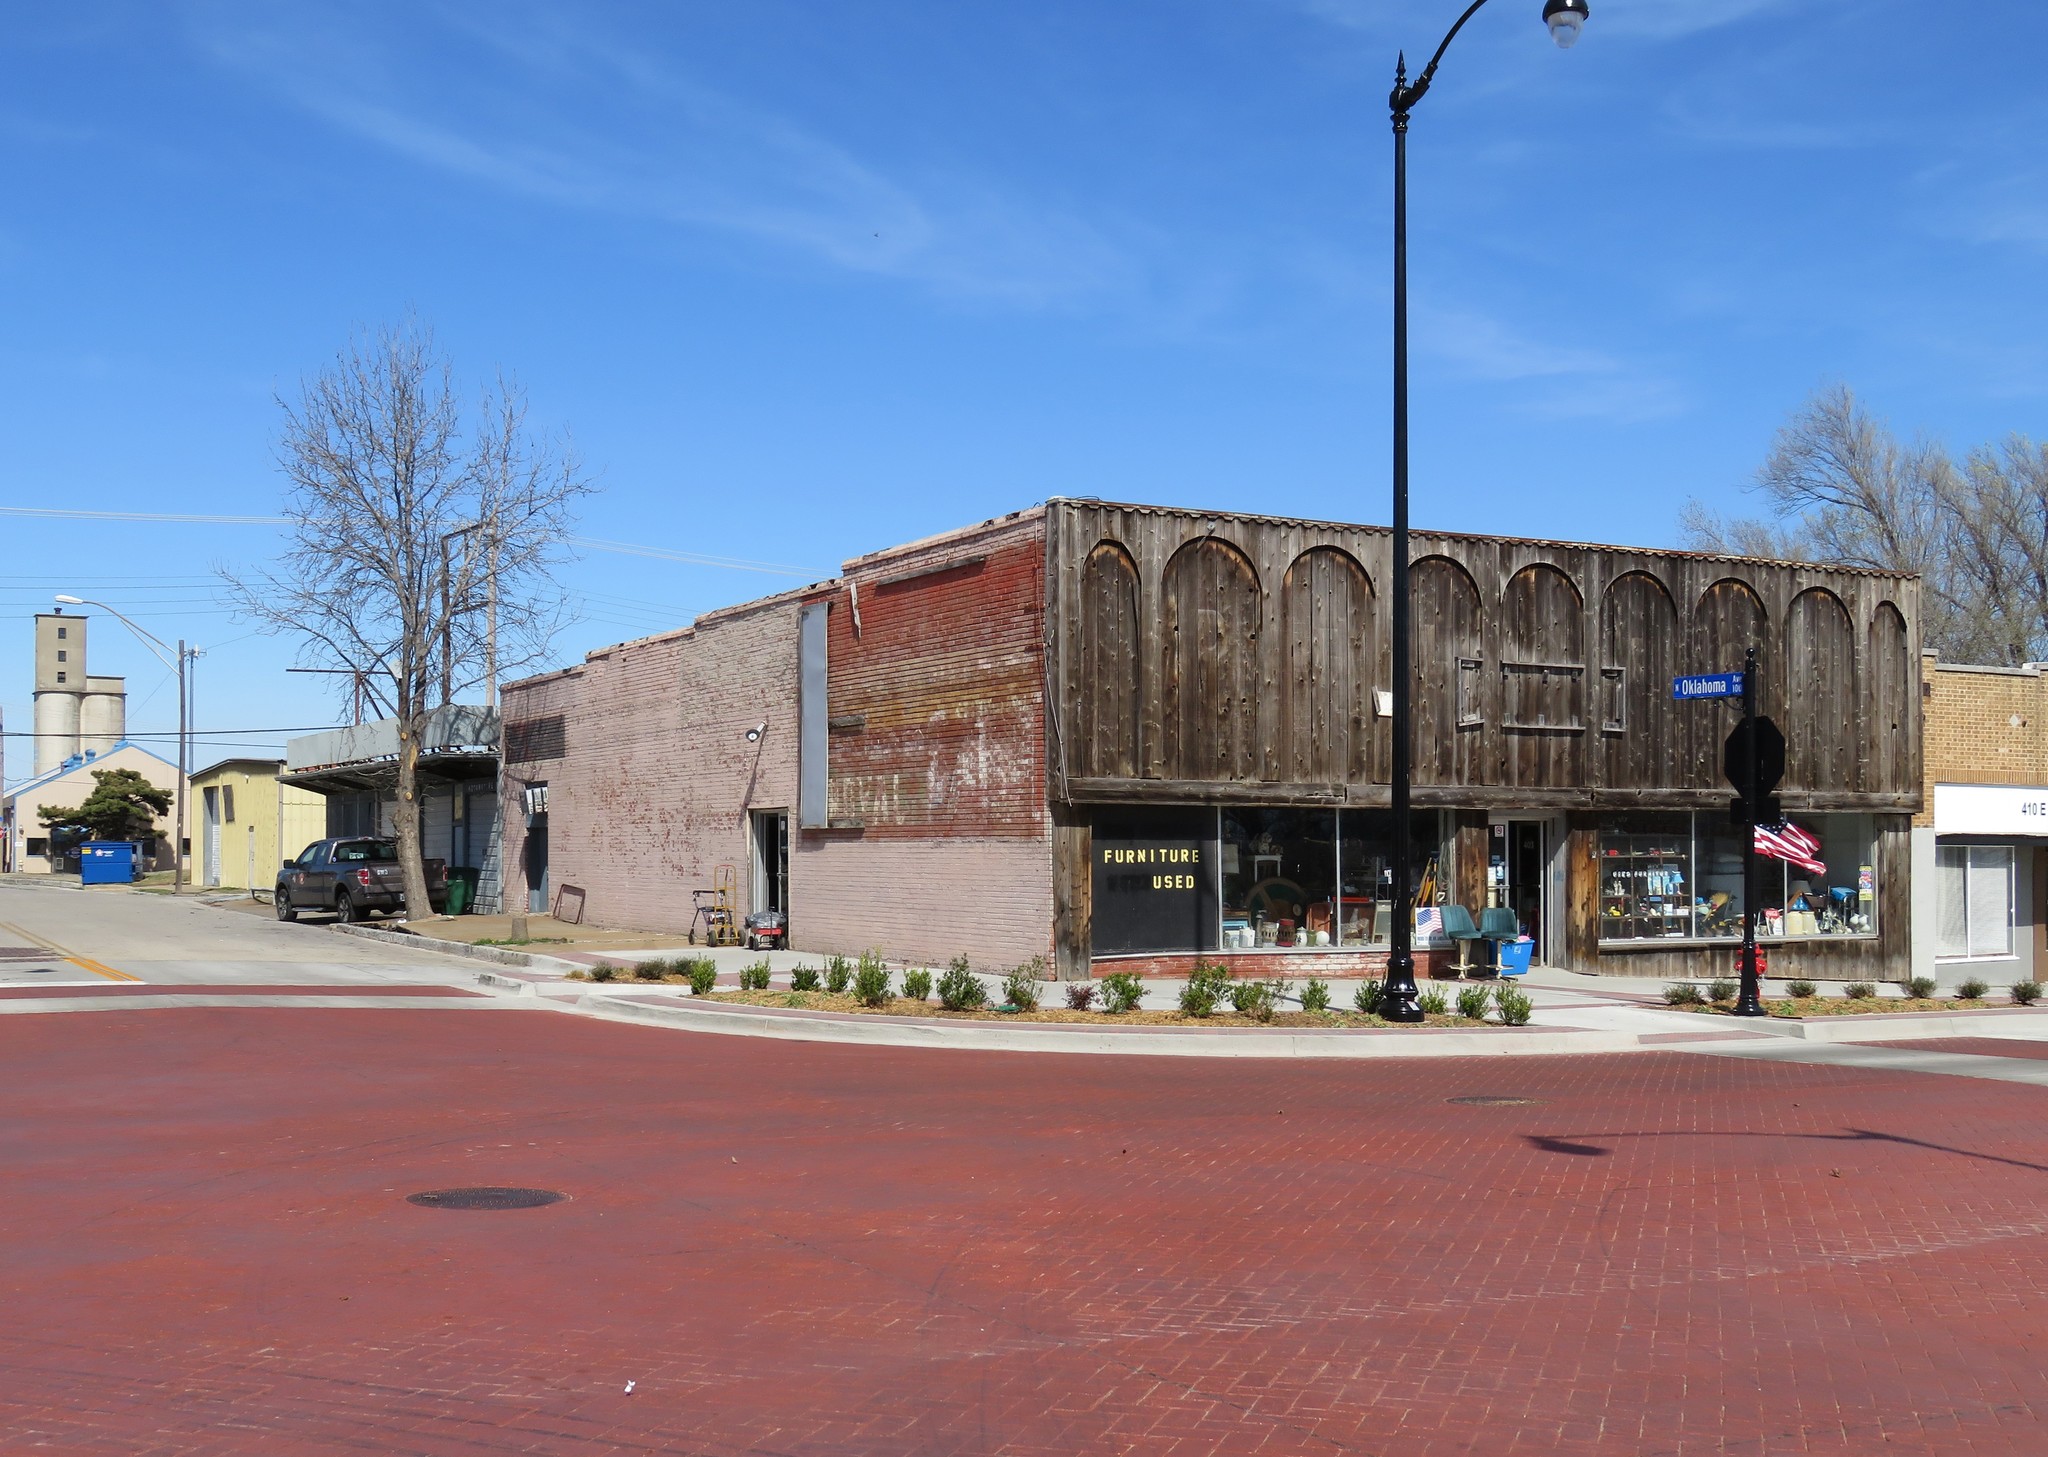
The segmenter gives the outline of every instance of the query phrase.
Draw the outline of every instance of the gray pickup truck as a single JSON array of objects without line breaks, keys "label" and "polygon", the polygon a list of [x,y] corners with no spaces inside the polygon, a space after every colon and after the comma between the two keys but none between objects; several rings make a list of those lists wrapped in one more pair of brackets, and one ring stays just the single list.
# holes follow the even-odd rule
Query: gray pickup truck
[{"label": "gray pickup truck", "polygon": [[[389,915],[405,913],[405,891],[395,841],[369,837],[345,837],[319,841],[307,847],[296,859],[282,863],[273,896],[276,919],[293,922],[301,910],[331,910],[340,922],[354,922],[375,911]],[[439,913],[446,901],[446,867],[443,859],[426,859],[425,869],[431,907]]]}]

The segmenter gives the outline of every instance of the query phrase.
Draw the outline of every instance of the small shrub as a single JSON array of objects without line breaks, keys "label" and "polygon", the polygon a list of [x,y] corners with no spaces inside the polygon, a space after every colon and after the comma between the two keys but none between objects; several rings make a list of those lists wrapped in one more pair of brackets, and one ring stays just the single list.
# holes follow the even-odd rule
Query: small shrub
[{"label": "small shrub", "polygon": [[1133,973],[1117,972],[1104,977],[1100,983],[1106,1013],[1121,1015],[1136,1010],[1140,1005],[1145,990],[1143,981]]},{"label": "small shrub", "polygon": [[566,980],[581,981],[588,979],[588,973],[583,969],[579,967],[572,969],[564,975]]},{"label": "small shrub", "polygon": [[1716,1003],[1734,1000],[1739,990],[1738,985],[1734,980],[1718,978],[1709,982],[1706,993],[1708,1001]]},{"label": "small shrub", "polygon": [[1304,986],[1301,996],[1301,1004],[1304,1012],[1319,1013],[1328,1011],[1331,1004],[1331,992],[1328,983],[1318,978],[1310,978]]},{"label": "small shrub", "polygon": [[826,990],[834,995],[845,994],[852,979],[852,965],[845,956],[835,955],[828,957],[825,972]]},{"label": "small shrub", "polygon": [[616,977],[618,968],[612,964],[602,962],[593,966],[589,972],[589,977],[593,982],[604,983],[609,983]]},{"label": "small shrub", "polygon": [[1248,1015],[1262,1022],[1270,1022],[1274,1016],[1278,1000],[1288,988],[1288,983],[1277,980],[1232,981],[1229,992],[1233,1010],[1242,1015]]},{"label": "small shrub", "polygon": [[802,1008],[807,1007],[812,1003],[809,995],[802,992],[792,991],[784,995],[782,1005],[793,1008]]},{"label": "small shrub", "polygon": [[1936,989],[1936,982],[1932,977],[1918,976],[1901,980],[1899,984],[1903,992],[1909,997],[1915,999],[1928,999],[1934,996]]},{"label": "small shrub", "polygon": [[1458,992],[1456,1004],[1459,1015],[1468,1019],[1481,1020],[1485,1018],[1492,1001],[1491,988],[1480,985],[1465,986]]},{"label": "small shrub", "polygon": [[791,976],[791,989],[796,992],[816,992],[821,986],[821,970],[815,966],[801,965],[793,970]]},{"label": "small shrub", "polygon": [[1433,988],[1421,993],[1418,998],[1419,1009],[1426,1015],[1447,1015],[1450,1005],[1447,997],[1443,991]]},{"label": "small shrub", "polygon": [[1097,993],[1097,988],[1093,982],[1075,982],[1067,985],[1065,989],[1065,1000],[1069,1009],[1084,1012],[1090,1010]]},{"label": "small shrub", "polygon": [[1040,984],[1044,967],[1043,958],[1035,958],[1030,962],[1014,968],[1005,975],[1003,986],[1004,1002],[1023,1012],[1038,1011]]},{"label": "small shrub", "polygon": [[949,1011],[963,1011],[980,1009],[987,1004],[987,990],[972,972],[968,958],[963,955],[955,958],[937,980],[936,988],[942,1006]]},{"label": "small shrub", "polygon": [[670,963],[660,958],[651,958],[633,964],[632,972],[633,977],[638,980],[655,981],[663,980],[671,969]]},{"label": "small shrub", "polygon": [[1818,993],[1818,987],[1812,982],[1804,979],[1786,982],[1786,995],[1795,999],[1809,999],[1815,997]]},{"label": "small shrub", "polygon": [[1979,978],[1972,977],[1959,982],[1956,988],[1956,995],[1959,999],[1973,1001],[1982,999],[1989,990],[1988,984]]},{"label": "small shrub", "polygon": [[716,963],[712,958],[705,956],[686,959],[680,963],[680,968],[687,976],[693,994],[699,996],[708,995],[716,986],[717,972]]},{"label": "small shrub", "polygon": [[1198,958],[1179,996],[1179,1009],[1184,1015],[1201,1018],[1210,1017],[1232,988],[1232,977],[1228,968],[1219,963]]},{"label": "small shrub", "polygon": [[852,991],[855,998],[861,1005],[873,1008],[885,1005],[890,999],[890,974],[880,958],[872,954],[863,954],[852,980]]},{"label": "small shrub", "polygon": [[931,994],[933,978],[929,970],[921,969],[905,970],[903,978],[903,995],[909,999],[921,1002],[926,1001]]},{"label": "small shrub", "polygon": [[1680,1007],[1705,1004],[1706,998],[1698,986],[1689,982],[1676,982],[1666,985],[1662,996],[1668,1005]]},{"label": "small shrub", "polygon": [[1523,1026],[1529,1023],[1534,1007],[1529,996],[1517,986],[1502,984],[1495,989],[1495,1004],[1505,1026]]},{"label": "small shrub", "polygon": [[2011,999],[2015,1004],[2024,1006],[2033,1004],[2042,995],[2042,988],[2039,982],[2027,980],[2012,984],[2009,990]]},{"label": "small shrub", "polygon": [[1384,981],[1362,981],[1354,996],[1354,1006],[1358,1012],[1368,1015],[1377,1015],[1380,1011],[1384,1000],[1385,990]]},{"label": "small shrub", "polygon": [[742,990],[763,991],[768,990],[770,975],[770,964],[765,958],[742,968],[739,974],[739,984]]},{"label": "small shrub", "polygon": [[1877,992],[1875,984],[1867,981],[1856,981],[1845,983],[1842,994],[1844,999],[1857,1000],[1867,1000],[1876,998]]}]

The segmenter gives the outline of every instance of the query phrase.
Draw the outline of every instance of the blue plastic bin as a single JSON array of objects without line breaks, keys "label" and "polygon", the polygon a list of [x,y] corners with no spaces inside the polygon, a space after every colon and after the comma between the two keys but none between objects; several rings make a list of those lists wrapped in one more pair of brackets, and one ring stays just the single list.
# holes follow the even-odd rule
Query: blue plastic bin
[{"label": "blue plastic bin", "polygon": [[1527,974],[1531,966],[1533,954],[1533,942],[1531,938],[1523,937],[1515,941],[1499,943],[1499,975],[1504,976],[1519,976]]}]

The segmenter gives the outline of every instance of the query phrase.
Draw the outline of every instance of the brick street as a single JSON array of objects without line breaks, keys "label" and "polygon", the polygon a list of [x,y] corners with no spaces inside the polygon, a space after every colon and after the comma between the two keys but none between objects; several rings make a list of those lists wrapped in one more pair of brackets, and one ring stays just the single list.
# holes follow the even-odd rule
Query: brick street
[{"label": "brick street", "polygon": [[[1313,1065],[928,1052],[712,1038],[550,1015],[250,1008],[0,1018],[7,1101],[0,1214],[0,1420],[10,1452],[175,1453],[2032,1453],[2048,1447],[2038,1353],[2048,1151],[2040,1089],[1998,1081],[1686,1055]],[[537,1185],[571,1197],[544,1209],[465,1213],[406,1204],[411,1192],[464,1185]],[[1954,1050],[2005,1056],[2027,1045],[1983,1039]],[[1490,1095],[1534,1102],[1470,1107],[1446,1099]]]}]

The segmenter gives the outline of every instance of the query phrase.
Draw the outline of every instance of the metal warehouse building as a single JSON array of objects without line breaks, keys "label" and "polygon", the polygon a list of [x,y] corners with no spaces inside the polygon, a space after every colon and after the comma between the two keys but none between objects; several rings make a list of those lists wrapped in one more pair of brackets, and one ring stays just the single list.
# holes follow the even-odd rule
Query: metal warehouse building
[{"label": "metal warehouse building", "polygon": [[[1389,915],[1390,533],[1381,528],[1060,499],[981,525],[848,561],[838,579],[706,615],[686,629],[592,652],[581,665],[506,687],[508,793],[530,789],[507,833],[535,909],[572,890],[587,921],[682,932],[722,864],[737,867],[742,909],[785,909],[795,947],[999,966],[1044,956],[1062,977],[1123,966],[1172,973],[1202,953],[1300,974],[1368,974],[1383,962]],[[1510,907],[1547,964],[1648,976],[1698,973],[1700,950],[1739,938],[1742,840],[1730,823],[1719,750],[1734,715],[1724,703],[1672,701],[1674,675],[1731,669],[1759,649],[1763,707],[1786,731],[1785,810],[1821,839],[1824,873],[1764,861],[1760,902],[1775,975],[1879,979],[1908,974],[1910,820],[1922,806],[1918,597],[1914,578],[1854,569],[1419,531],[1413,536],[1415,864],[1428,954],[1444,904]]]}]

